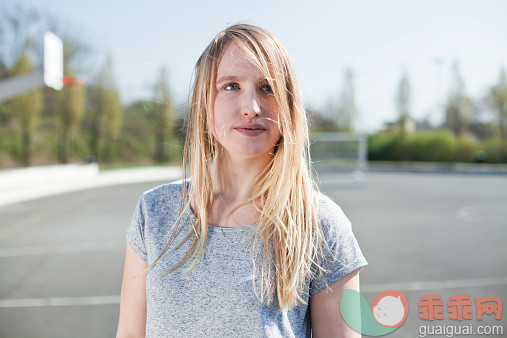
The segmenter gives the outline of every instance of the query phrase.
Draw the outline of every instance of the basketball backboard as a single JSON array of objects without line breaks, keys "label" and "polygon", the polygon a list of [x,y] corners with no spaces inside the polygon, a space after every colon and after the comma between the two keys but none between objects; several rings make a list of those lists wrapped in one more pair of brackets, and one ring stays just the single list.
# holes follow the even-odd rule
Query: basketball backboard
[{"label": "basketball backboard", "polygon": [[44,81],[45,85],[50,87],[56,90],[61,90],[63,87],[63,45],[61,39],[51,32],[48,31],[44,33]]}]

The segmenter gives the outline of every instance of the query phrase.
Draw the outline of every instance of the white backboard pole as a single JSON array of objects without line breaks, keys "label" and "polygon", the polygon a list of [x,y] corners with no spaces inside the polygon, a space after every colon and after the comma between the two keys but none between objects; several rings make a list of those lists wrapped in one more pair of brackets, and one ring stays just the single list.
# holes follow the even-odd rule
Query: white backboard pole
[{"label": "white backboard pole", "polygon": [[33,73],[29,73],[7,78],[6,80],[1,80],[0,85],[0,102],[8,100],[25,93],[31,91],[36,90],[44,86],[43,73],[39,72],[35,72]]}]

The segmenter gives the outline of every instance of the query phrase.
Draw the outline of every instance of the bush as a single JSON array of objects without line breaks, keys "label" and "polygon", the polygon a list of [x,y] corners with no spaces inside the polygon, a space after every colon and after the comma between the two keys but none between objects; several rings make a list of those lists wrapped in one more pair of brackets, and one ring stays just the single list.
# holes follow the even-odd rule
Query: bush
[{"label": "bush", "polygon": [[480,143],[470,139],[461,137],[456,139],[456,155],[455,160],[458,162],[477,162],[478,154],[480,147]]},{"label": "bush", "polygon": [[502,142],[498,139],[490,139],[482,144],[480,150],[484,151],[486,157],[484,162],[493,163],[507,163],[507,142]]},{"label": "bush", "polygon": [[402,134],[397,133],[393,133],[385,131],[381,131],[368,137],[368,158],[371,160],[387,161],[392,160],[399,160],[400,151],[399,147],[400,143],[400,139],[403,137]]},{"label": "bush", "polygon": [[16,162],[21,163],[22,159],[22,140],[21,133],[17,132],[7,129],[0,130],[1,135],[0,140],[0,165],[4,166],[9,163]]},{"label": "bush", "polygon": [[437,132],[411,133],[407,140],[407,145],[409,156],[409,160],[414,161],[448,162],[454,161],[455,157],[455,141],[452,133],[445,131],[441,131]]},{"label": "bush", "polygon": [[485,154],[485,161],[491,163],[507,163],[507,142],[502,143],[497,139],[491,139],[482,143],[463,137],[455,137],[450,131],[433,131],[412,133],[410,134],[400,132],[384,131],[380,131],[374,134],[368,136],[368,156],[369,160],[385,161],[416,161],[439,162],[466,162],[470,163],[478,161],[482,153]]}]

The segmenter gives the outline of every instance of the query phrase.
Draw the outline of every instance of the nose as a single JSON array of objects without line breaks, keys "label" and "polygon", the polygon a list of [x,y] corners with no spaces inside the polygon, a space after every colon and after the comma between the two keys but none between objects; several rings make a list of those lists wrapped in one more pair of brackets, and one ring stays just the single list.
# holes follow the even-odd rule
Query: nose
[{"label": "nose", "polygon": [[261,112],[261,109],[258,95],[255,90],[247,90],[249,91],[244,91],[244,97],[242,101],[242,115],[246,117],[253,117],[260,116]]}]

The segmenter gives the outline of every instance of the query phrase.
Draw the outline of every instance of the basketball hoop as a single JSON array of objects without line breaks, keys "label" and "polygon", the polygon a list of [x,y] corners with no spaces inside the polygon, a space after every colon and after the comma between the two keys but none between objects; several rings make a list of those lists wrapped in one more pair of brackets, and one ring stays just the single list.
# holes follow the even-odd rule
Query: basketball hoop
[{"label": "basketball hoop", "polygon": [[85,80],[76,77],[68,76],[63,76],[63,81],[62,79],[63,85],[64,87],[71,86],[86,86],[86,84]]},{"label": "basketball hoop", "polygon": [[44,81],[46,85],[56,90],[60,90],[64,87],[73,86],[86,86],[86,82],[82,79],[76,77],[63,75],[63,71],[64,67],[63,62],[63,45],[62,40],[51,32],[45,32],[44,37]]}]

